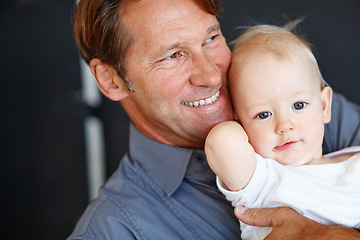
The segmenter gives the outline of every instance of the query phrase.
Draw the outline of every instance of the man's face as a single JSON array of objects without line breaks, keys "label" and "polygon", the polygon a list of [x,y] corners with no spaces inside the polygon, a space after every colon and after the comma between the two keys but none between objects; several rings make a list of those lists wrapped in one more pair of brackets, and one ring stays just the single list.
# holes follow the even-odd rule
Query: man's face
[{"label": "man's face", "polygon": [[142,0],[137,3],[128,5],[124,10],[126,24],[130,26],[135,37],[135,42],[129,49],[126,56],[127,76],[136,91],[130,94],[133,109],[126,109],[131,119],[140,130],[149,137],[166,144],[185,147],[199,148],[203,147],[205,137],[211,128],[217,123],[234,118],[229,98],[226,79],[231,57],[231,53],[222,34],[216,17],[203,11],[191,0],[180,0],[176,1],[164,0]]}]

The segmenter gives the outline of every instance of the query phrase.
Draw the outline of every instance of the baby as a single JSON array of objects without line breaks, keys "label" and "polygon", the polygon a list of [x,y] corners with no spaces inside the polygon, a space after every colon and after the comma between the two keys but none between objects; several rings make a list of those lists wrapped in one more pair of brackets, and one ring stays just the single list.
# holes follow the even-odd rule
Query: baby
[{"label": "baby", "polygon": [[[332,89],[324,82],[315,59],[308,44],[305,40],[291,32],[291,24],[284,27],[261,25],[251,27],[237,39],[234,47],[231,67],[229,71],[229,80],[236,121],[224,122],[217,125],[212,129],[206,139],[205,150],[209,165],[216,174],[219,189],[234,206],[241,205],[250,208],[288,206],[307,217],[324,224],[337,224],[360,229],[360,152],[360,147],[349,148],[327,155],[322,155],[322,144],[324,132],[324,124],[330,123],[331,115]],[[263,239],[272,229],[249,226],[241,223],[242,239]]]}]

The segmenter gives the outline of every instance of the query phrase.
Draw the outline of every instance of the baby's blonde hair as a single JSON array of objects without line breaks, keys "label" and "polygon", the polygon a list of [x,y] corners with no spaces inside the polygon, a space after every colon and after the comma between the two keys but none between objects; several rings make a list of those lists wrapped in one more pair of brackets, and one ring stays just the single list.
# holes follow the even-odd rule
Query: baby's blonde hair
[{"label": "baby's blonde hair", "polygon": [[316,59],[312,52],[310,44],[305,38],[295,33],[296,26],[303,20],[300,19],[291,21],[283,27],[272,25],[257,25],[250,27],[235,40],[232,44],[234,44],[233,51],[233,55],[240,53],[238,52],[245,53],[259,52],[268,53],[283,59],[288,59],[296,52],[300,51],[305,54],[310,62],[314,67],[317,74],[320,80],[321,89],[328,85],[323,78],[318,66]]}]

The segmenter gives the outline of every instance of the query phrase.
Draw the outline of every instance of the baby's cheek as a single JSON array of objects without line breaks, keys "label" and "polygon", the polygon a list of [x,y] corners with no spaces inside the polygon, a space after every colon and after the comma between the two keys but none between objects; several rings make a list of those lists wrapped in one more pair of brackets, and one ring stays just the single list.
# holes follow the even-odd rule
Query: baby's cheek
[{"label": "baby's cheek", "polygon": [[268,146],[267,148],[266,143],[263,139],[259,138],[251,138],[249,142],[250,142],[250,143],[254,149],[255,152],[261,155],[268,155],[266,154],[268,151]]}]

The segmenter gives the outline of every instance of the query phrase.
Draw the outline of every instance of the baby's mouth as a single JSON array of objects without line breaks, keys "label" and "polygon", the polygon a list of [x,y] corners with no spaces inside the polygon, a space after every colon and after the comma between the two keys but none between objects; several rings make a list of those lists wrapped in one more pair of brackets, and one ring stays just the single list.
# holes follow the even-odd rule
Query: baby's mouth
[{"label": "baby's mouth", "polygon": [[288,142],[280,146],[276,146],[274,149],[277,151],[283,151],[291,148],[299,141],[291,141],[289,142]]}]

